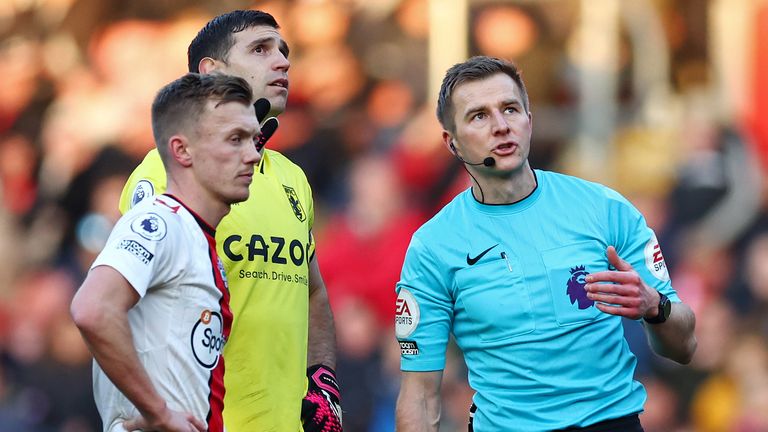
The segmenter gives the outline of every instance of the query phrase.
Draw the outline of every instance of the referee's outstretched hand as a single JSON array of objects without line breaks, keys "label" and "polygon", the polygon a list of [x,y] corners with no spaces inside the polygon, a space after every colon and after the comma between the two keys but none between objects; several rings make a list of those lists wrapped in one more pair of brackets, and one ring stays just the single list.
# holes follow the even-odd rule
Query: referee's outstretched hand
[{"label": "referee's outstretched hand", "polygon": [[650,310],[657,307],[660,299],[658,292],[654,289],[648,287],[630,263],[620,258],[614,246],[608,246],[606,253],[609,263],[616,270],[611,270],[593,273],[586,276],[586,285],[587,297],[595,302],[595,307],[606,313],[625,317],[635,320],[646,316]]},{"label": "referee's outstretched hand", "polygon": [[142,416],[124,421],[122,425],[128,431],[133,431],[137,430],[146,431],[173,432],[207,432],[207,425],[202,421],[189,413],[170,410],[166,408],[166,415],[154,421],[150,421]]},{"label": "referee's outstretched hand", "polygon": [[269,114],[271,107],[270,102],[265,98],[259,98],[254,104],[255,113],[258,121],[261,127],[261,134],[256,144],[257,151],[261,152],[267,142],[275,132],[279,125],[279,123],[276,117],[264,118]]}]

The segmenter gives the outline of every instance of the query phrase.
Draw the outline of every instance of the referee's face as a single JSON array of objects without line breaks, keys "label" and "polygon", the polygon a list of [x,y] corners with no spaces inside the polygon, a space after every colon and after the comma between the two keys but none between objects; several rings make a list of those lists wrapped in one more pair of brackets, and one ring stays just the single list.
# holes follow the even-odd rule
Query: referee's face
[{"label": "referee's face", "polygon": [[496,163],[490,167],[479,165],[470,167],[477,172],[492,175],[517,172],[527,165],[532,128],[531,114],[526,110],[520,89],[511,77],[503,73],[498,73],[482,79],[462,83],[454,89],[452,99],[454,107],[455,134],[455,147],[463,159],[470,162],[482,162],[485,158],[492,157]]},{"label": "referee's face", "polygon": [[271,104],[271,110],[270,115],[278,115],[285,110],[289,89],[288,70],[291,64],[288,60],[288,47],[277,29],[269,26],[254,26],[233,34],[236,42],[230,49],[225,62],[219,64],[218,70],[223,73],[241,77],[249,83],[253,91],[254,101],[260,98],[267,98]]}]

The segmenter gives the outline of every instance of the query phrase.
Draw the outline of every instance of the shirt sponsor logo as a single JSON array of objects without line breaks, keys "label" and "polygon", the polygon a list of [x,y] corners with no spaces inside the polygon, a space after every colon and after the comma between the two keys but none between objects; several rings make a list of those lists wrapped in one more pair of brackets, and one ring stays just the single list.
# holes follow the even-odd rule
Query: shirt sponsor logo
[{"label": "shirt sponsor logo", "polygon": [[148,240],[155,241],[161,240],[165,237],[167,230],[166,222],[158,215],[154,213],[146,213],[135,218],[131,224],[131,230]]},{"label": "shirt sponsor logo", "polygon": [[139,203],[144,201],[148,199],[154,195],[154,186],[150,181],[146,180],[140,180],[136,185],[133,192],[131,202],[131,207],[135,206]]},{"label": "shirt sponsor logo", "polygon": [[216,367],[221,353],[226,342],[226,339],[223,334],[223,321],[221,316],[218,312],[207,310],[203,310],[198,321],[194,326],[191,333],[191,347],[195,358],[200,365],[208,369],[212,369]]},{"label": "shirt sponsor logo", "polygon": [[396,300],[396,311],[395,324],[396,336],[399,338],[407,337],[415,330],[418,325],[420,317],[420,313],[419,306],[414,296],[406,289],[401,289]]},{"label": "shirt sponsor logo", "polygon": [[405,340],[403,341],[399,341],[402,356],[403,355],[418,355],[419,353],[418,347],[416,341]]},{"label": "shirt sponsor logo", "polygon": [[253,234],[248,238],[235,234],[227,237],[222,243],[222,249],[226,257],[233,262],[238,262],[244,260],[251,262],[260,262],[278,264],[286,264],[290,262],[297,267],[303,266],[309,254],[310,244],[305,244],[297,239],[288,239],[278,236],[270,236],[266,237],[260,234]]},{"label": "shirt sponsor logo", "polygon": [[150,252],[143,246],[139,243],[134,240],[123,240],[117,245],[118,249],[122,249],[127,251],[137,257],[142,263],[147,264],[153,259],[154,255]]},{"label": "shirt sponsor logo", "polygon": [[646,266],[652,275],[654,275],[657,279],[668,282],[669,278],[668,270],[657,239],[654,233],[646,244],[644,251]]},{"label": "shirt sponsor logo", "polygon": [[586,267],[582,265],[570,269],[571,276],[567,282],[567,295],[569,296],[571,305],[578,302],[578,309],[586,309],[594,305],[594,301],[587,297],[587,293],[584,287],[586,283],[585,278],[587,274]]}]

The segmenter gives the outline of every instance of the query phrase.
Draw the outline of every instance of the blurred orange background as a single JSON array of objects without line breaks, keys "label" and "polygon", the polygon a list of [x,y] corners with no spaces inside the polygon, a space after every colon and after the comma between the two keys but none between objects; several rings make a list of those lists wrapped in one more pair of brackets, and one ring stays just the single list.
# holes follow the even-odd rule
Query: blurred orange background
[{"label": "blurred orange background", "polygon": [[[768,141],[768,0],[273,0],[263,1],[223,0],[1,0],[0,5],[0,265],[0,431],[95,431],[101,428],[91,395],[91,358],[68,314],[68,304],[118,216],[117,201],[126,176],[153,145],[148,110],[158,88],[186,72],[186,47],[201,26],[213,16],[237,8],[258,8],[274,14],[291,49],[291,94],[279,131],[267,145],[288,155],[305,170],[315,193],[317,251],[336,318],[340,359],[337,368],[343,392],[346,431],[392,431],[400,355],[392,331],[394,287],[411,233],[457,192],[470,185],[464,171],[443,146],[434,112],[437,87],[447,67],[475,54],[505,57],[520,65],[530,95],[534,124],[531,161],[535,168],[557,170],[606,183],[626,195],[644,213],[660,239],[676,290],[697,313],[699,349],[691,366],[679,367],[652,355],[638,322],[626,322],[626,336],[638,359],[637,374],[650,393],[642,419],[646,432],[768,432],[768,212],[765,195]],[[461,353],[453,346],[445,375],[441,431],[464,431],[471,395]]]}]

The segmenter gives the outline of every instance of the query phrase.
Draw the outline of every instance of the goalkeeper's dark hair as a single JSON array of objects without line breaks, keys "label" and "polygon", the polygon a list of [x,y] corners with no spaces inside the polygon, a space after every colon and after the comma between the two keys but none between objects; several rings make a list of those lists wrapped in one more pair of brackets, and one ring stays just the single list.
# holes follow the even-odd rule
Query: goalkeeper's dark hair
[{"label": "goalkeeper's dark hair", "polygon": [[484,79],[494,74],[501,73],[508,75],[519,87],[525,111],[529,113],[529,103],[527,91],[519,70],[514,64],[503,59],[484,56],[474,56],[464,62],[454,65],[447,71],[440,88],[436,112],[438,119],[445,130],[455,133],[454,110],[452,95],[456,87],[464,83]]},{"label": "goalkeeper's dark hair", "polygon": [[168,167],[167,163],[169,155],[168,142],[173,135],[181,133],[186,134],[195,133],[195,129],[209,101],[215,101],[217,106],[223,103],[236,102],[251,106],[252,92],[250,85],[243,78],[218,74],[205,75],[193,73],[189,73],[166,85],[157,94],[152,105],[152,124],[153,134],[157,148],[164,165]]},{"label": "goalkeeper's dark hair", "polygon": [[218,16],[209,21],[198,33],[188,47],[188,72],[199,73],[199,64],[202,59],[208,57],[226,62],[230,50],[235,43],[234,34],[255,26],[269,26],[276,29],[280,28],[272,14],[257,10],[236,10]]}]

